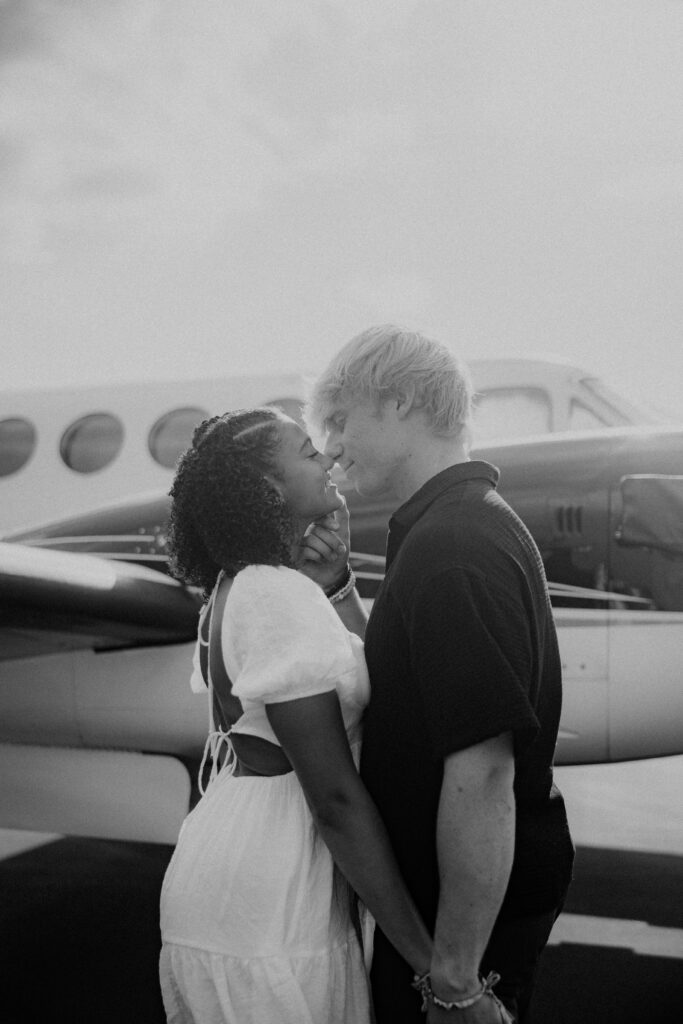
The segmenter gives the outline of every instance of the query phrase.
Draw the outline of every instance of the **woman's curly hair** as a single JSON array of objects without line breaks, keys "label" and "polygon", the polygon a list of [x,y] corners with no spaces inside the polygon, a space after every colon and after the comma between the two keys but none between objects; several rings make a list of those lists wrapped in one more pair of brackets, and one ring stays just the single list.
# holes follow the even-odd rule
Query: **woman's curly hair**
[{"label": "woman's curly hair", "polygon": [[170,573],[185,583],[201,587],[206,598],[210,593],[222,568],[231,577],[248,564],[292,565],[291,552],[293,521],[282,495],[264,474],[277,475],[275,456],[281,440],[277,427],[282,416],[270,407],[231,412],[203,421],[194,431],[192,445],[180,458],[170,493],[172,500],[168,541]]}]

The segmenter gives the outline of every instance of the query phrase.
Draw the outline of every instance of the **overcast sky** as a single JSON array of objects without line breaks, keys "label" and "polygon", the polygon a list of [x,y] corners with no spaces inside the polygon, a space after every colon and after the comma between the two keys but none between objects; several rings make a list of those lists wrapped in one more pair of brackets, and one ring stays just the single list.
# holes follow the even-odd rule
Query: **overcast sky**
[{"label": "overcast sky", "polygon": [[191,377],[269,370],[316,372],[340,344],[367,325],[392,319],[441,338],[466,357],[554,353],[597,371],[617,386],[680,414],[683,380],[683,2],[677,0],[587,0],[530,2],[443,0],[0,0],[0,214],[2,349],[1,388]]}]

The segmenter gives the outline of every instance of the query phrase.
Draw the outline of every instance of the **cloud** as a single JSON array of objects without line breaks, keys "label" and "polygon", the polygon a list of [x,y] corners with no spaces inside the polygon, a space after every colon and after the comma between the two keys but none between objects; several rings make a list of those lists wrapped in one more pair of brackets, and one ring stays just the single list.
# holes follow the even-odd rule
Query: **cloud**
[{"label": "cloud", "polygon": [[435,299],[433,288],[428,280],[416,273],[394,273],[367,278],[359,275],[351,277],[348,283],[348,294],[351,299],[365,309],[369,320],[376,322],[394,322],[428,329],[428,324],[431,318]]},{"label": "cloud", "polygon": [[339,179],[352,175],[372,162],[378,154],[382,154],[382,163],[375,166],[377,173],[384,174],[386,170],[386,160],[391,160],[395,153],[411,145],[414,139],[414,131],[409,114],[398,106],[394,110],[362,109],[332,116],[327,120],[321,133],[293,159],[287,176],[301,184],[307,184],[310,177],[333,177]]},{"label": "cloud", "polygon": [[[29,0],[20,9],[15,3],[0,9],[0,26],[10,27],[0,70],[0,142],[10,157],[0,204],[4,256],[21,261],[56,259],[66,255],[157,256],[173,250],[200,250],[225,233],[232,217],[262,211],[278,188],[308,186],[312,179],[351,176],[368,167],[378,151],[410,145],[412,128],[402,107],[367,107],[363,96],[349,99],[338,86],[349,65],[342,50],[353,51],[359,34],[377,33],[409,14],[416,4],[407,0],[395,10],[387,2],[363,16],[363,6],[285,0],[278,4],[194,6],[184,0],[122,0],[47,5]],[[318,80],[330,89],[329,104],[319,103],[309,83]],[[329,19],[334,13],[344,28],[339,39]],[[282,60],[288,46],[294,47],[295,60]]]},{"label": "cloud", "polygon": [[328,0],[328,6],[335,10],[353,25],[355,31],[362,35],[384,33],[393,26],[411,16],[418,7],[425,5],[423,0],[374,0],[370,3],[365,0]]},{"label": "cloud", "polygon": [[10,48],[0,69],[0,140],[11,159],[0,204],[5,255],[21,259],[58,257],[67,253],[155,253],[210,237],[231,213],[256,208],[269,173],[264,145],[248,126],[254,112],[239,78],[244,65],[261,47],[254,34],[232,29],[227,19],[193,17],[189,4],[167,3],[56,6],[47,12],[42,4],[29,3],[22,16],[31,28],[29,14],[44,27],[22,46]]},{"label": "cloud", "polygon": [[643,204],[679,202],[683,199],[683,163],[672,161],[671,163],[655,166],[640,167],[605,184],[599,190],[599,198],[622,203],[638,205]]}]

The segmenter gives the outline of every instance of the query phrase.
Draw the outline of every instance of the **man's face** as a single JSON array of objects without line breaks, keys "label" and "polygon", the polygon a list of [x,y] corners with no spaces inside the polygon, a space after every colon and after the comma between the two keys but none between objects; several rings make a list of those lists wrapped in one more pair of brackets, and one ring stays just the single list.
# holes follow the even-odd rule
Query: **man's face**
[{"label": "man's face", "polygon": [[340,403],[330,410],[324,425],[326,435],[325,454],[339,464],[359,494],[366,496],[377,496],[392,493],[405,454],[404,449],[402,423],[396,418],[396,401],[388,400],[378,406],[371,400],[364,398],[351,398]]}]

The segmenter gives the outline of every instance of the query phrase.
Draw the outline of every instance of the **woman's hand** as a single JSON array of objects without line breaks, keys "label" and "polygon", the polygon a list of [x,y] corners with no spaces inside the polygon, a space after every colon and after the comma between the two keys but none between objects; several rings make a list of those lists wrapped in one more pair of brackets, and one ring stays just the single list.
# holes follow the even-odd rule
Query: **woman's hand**
[{"label": "woman's hand", "polygon": [[341,508],[310,524],[303,538],[296,563],[296,567],[325,590],[331,589],[337,581],[343,579],[349,557],[350,549],[349,514],[345,500]]}]

